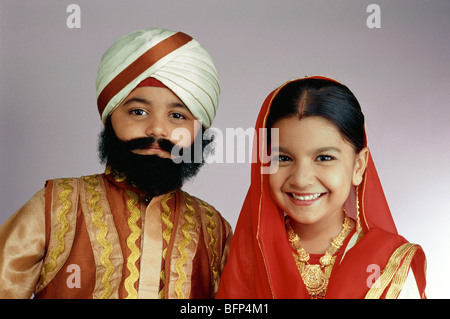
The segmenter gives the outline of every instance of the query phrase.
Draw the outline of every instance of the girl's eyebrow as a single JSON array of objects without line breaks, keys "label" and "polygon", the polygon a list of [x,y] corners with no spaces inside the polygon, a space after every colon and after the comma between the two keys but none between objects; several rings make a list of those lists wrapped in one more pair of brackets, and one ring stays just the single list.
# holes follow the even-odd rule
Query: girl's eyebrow
[{"label": "girl's eyebrow", "polygon": [[278,146],[276,147],[271,147],[271,151],[274,152],[285,153],[289,153],[289,150],[286,148],[282,146]]},{"label": "girl's eyebrow", "polygon": [[339,153],[341,153],[341,150],[340,149],[336,147],[329,146],[327,147],[322,147],[315,150],[316,153],[320,153],[332,151]]},{"label": "girl's eyebrow", "polygon": [[[314,153],[320,153],[332,151],[339,153],[341,153],[341,151],[339,148],[331,146],[326,146],[328,147],[321,147],[314,150]],[[276,147],[272,147],[271,150],[283,153],[289,153],[289,149],[282,146],[278,146]]]}]

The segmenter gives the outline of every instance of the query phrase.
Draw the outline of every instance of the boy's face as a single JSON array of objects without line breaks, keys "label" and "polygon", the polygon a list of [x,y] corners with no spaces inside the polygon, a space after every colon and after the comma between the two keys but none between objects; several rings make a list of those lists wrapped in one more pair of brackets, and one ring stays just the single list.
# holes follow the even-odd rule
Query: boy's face
[{"label": "boy's face", "polygon": [[[114,130],[118,138],[123,141],[128,141],[141,138],[152,137],[156,139],[155,143],[144,149],[136,149],[131,152],[142,155],[156,155],[163,158],[171,158],[171,154],[168,150],[162,149],[158,143],[158,139],[163,139],[168,140],[182,148],[187,148],[191,146],[199,128],[194,125],[196,120],[190,111],[178,97],[170,90],[166,88],[147,86],[145,87],[138,87],[132,91],[120,105],[115,109],[111,115],[111,122]],[[185,132],[181,136],[179,132]]]}]

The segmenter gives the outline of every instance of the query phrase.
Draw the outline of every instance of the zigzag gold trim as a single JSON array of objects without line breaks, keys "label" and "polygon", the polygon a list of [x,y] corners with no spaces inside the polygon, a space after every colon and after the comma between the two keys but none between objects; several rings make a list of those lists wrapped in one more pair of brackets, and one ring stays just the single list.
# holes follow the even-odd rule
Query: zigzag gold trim
[{"label": "zigzag gold trim", "polygon": [[98,203],[101,197],[100,193],[94,189],[98,186],[98,182],[94,176],[85,176],[83,178],[88,185],[85,190],[91,195],[91,199],[88,201],[88,205],[93,209],[94,213],[92,217],[92,223],[100,230],[98,230],[96,239],[104,248],[100,258],[101,263],[106,269],[106,271],[102,278],[102,283],[105,289],[103,293],[100,297],[101,299],[105,299],[109,298],[112,292],[113,288],[110,282],[110,278],[114,271],[114,267],[109,258],[113,250],[113,246],[106,238],[108,231],[108,226],[101,220],[103,215],[103,209]]},{"label": "zigzag gold trim", "polygon": [[110,165],[107,165],[105,169],[105,175],[113,174],[114,180],[117,182],[122,182],[126,180],[126,178],[125,174],[117,172],[112,170]]},{"label": "zigzag gold trim", "polygon": [[192,238],[189,232],[195,227],[195,223],[192,217],[195,216],[195,211],[192,205],[193,203],[192,199],[185,193],[185,202],[187,209],[184,214],[184,218],[186,219],[186,223],[183,225],[182,230],[184,237],[178,244],[178,249],[181,255],[181,257],[177,260],[175,268],[176,268],[178,274],[178,278],[175,284],[175,291],[179,300],[185,298],[184,294],[181,289],[182,286],[186,280],[186,274],[183,268],[183,266],[188,259],[188,255],[186,251],[186,247],[192,242]]},{"label": "zigzag gold trim", "polygon": [[[162,209],[161,218],[162,222],[166,225],[166,229],[163,232],[163,239],[166,241],[167,245],[164,249],[162,253],[163,261],[165,260],[167,252],[173,229],[173,224],[170,220],[170,216],[171,212],[169,207],[167,204],[168,200],[172,198],[173,192],[171,192],[163,197],[161,204]],[[166,276],[164,267],[162,267],[161,273],[160,278],[161,276],[162,287],[158,295],[158,299],[164,299],[165,289],[165,284]]]},{"label": "zigzag gold trim", "polygon": [[69,223],[66,217],[66,215],[72,207],[72,204],[68,197],[73,191],[73,187],[68,184],[73,180],[68,178],[69,179],[63,179],[58,185],[65,189],[58,194],[58,200],[62,205],[61,209],[57,212],[57,219],[61,226],[56,235],[56,237],[58,244],[57,248],[56,248],[50,252],[51,261],[43,266],[39,282],[39,285],[43,284],[45,280],[47,273],[54,271],[56,267],[56,262],[57,258],[64,250],[65,246],[64,241],[64,237],[66,233],[69,228]]},{"label": "zigzag gold trim", "polygon": [[208,220],[209,224],[208,222],[207,230],[210,236],[210,240],[209,245],[212,256],[211,265],[210,265],[212,273],[213,273],[213,283],[217,280],[218,276],[217,264],[218,258],[218,254],[216,250],[216,247],[217,239],[214,231],[217,226],[213,219],[214,213],[214,212],[211,208],[206,202],[202,201],[200,201],[205,209],[206,209],[206,216]]},{"label": "zigzag gold trim", "polygon": [[124,285],[128,295],[125,299],[137,299],[138,293],[135,287],[135,283],[139,278],[139,271],[136,266],[136,262],[140,257],[140,249],[136,246],[136,241],[141,235],[141,229],[136,224],[139,220],[141,216],[140,209],[138,209],[136,205],[139,203],[139,198],[137,194],[132,191],[126,190],[126,194],[130,197],[126,203],[128,209],[131,213],[127,221],[129,227],[132,232],[127,239],[127,245],[131,252],[131,253],[127,259],[127,267],[131,274],[125,279]]},{"label": "zigzag gold trim", "polygon": [[[395,250],[391,256],[381,275],[369,290],[366,295],[364,299],[379,299],[385,290],[391,282],[391,281],[396,274],[401,264],[403,259],[408,252],[414,245],[410,243],[405,243]],[[409,263],[407,267],[409,268]]]}]

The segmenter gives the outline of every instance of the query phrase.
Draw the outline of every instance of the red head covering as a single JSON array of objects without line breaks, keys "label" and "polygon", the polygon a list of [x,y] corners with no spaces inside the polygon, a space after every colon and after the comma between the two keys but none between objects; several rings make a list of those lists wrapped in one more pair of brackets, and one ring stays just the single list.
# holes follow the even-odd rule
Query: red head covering
[{"label": "red head covering", "polygon": [[[256,122],[256,138],[254,139],[253,152],[259,155],[251,168],[251,184],[243,205],[236,228],[230,252],[230,256],[222,277],[218,297],[223,298],[307,298],[305,289],[292,255],[292,250],[286,235],[284,216],[273,200],[269,192],[269,175],[261,173],[263,168],[271,164],[261,162],[262,155],[267,153],[267,149],[265,133],[266,123],[273,100],[278,93],[289,81],[269,94],[263,104]],[[361,225],[364,233],[376,228],[380,228],[389,233],[398,234],[383,192],[372,158],[369,153],[368,164],[362,182],[358,188]],[[354,191],[345,204],[349,215],[355,217],[356,207]],[[307,79],[322,79],[339,83],[332,79],[316,76]],[[301,81],[305,79],[298,79],[293,81]]]},{"label": "red head covering", "polygon": [[156,79],[151,77],[149,77],[142,81],[136,86],[139,87],[143,87],[147,86],[158,87],[167,88],[163,83]]}]

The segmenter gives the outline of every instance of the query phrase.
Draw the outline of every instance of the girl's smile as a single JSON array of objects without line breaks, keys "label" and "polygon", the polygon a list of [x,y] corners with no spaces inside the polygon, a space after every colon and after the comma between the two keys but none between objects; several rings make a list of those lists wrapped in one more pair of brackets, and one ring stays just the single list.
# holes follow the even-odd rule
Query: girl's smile
[{"label": "girl's smile", "polygon": [[324,193],[313,193],[308,194],[304,193],[300,194],[292,193],[288,193],[288,195],[292,197],[292,201],[295,205],[304,206],[308,206],[314,204],[314,202],[318,201]]},{"label": "girl's smile", "polygon": [[[352,185],[358,185],[363,172],[361,162],[352,145],[344,139],[335,125],[323,117],[315,116],[305,117],[300,120],[293,116],[278,120],[272,128],[279,128],[279,140],[272,143],[271,148],[271,155],[272,161],[277,161],[279,167],[277,172],[269,176],[269,183],[272,196],[279,207],[292,218],[292,222],[306,225],[321,222],[336,220],[336,225],[342,225],[343,205],[348,197]],[[365,149],[361,153],[366,153]]]}]

